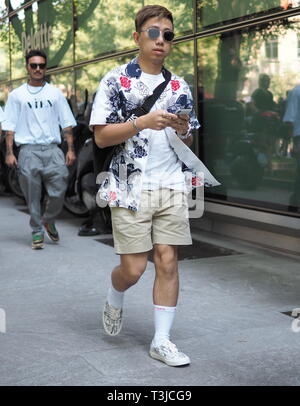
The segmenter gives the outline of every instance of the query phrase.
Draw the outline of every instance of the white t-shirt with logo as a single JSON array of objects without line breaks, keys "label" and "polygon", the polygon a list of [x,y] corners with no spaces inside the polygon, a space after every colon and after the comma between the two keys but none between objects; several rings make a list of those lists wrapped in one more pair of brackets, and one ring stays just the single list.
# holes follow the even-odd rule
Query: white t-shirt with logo
[{"label": "white t-shirt with logo", "polygon": [[70,126],[75,127],[76,122],[68,103],[61,90],[47,83],[42,87],[33,87],[26,83],[12,91],[9,95],[5,108],[5,120],[3,124],[3,130],[15,132],[14,138],[17,145],[26,144],[40,144],[61,143],[60,127],[63,129]]},{"label": "white t-shirt with logo", "polygon": [[1,124],[4,120],[4,113],[0,105],[0,122]]},{"label": "white t-shirt with logo", "polygon": [[[169,188],[179,190],[185,190],[185,178],[182,169],[182,164],[174,151],[170,145],[166,134],[164,130],[159,131],[155,130],[147,129],[143,131],[143,135],[147,136],[149,143],[149,151],[146,168],[143,177],[143,181],[142,190],[152,190],[160,188]],[[164,78],[162,74],[154,75],[142,72],[141,77],[141,81],[153,92],[158,85],[164,81]],[[159,105],[159,101],[157,101],[151,111],[161,109]]]}]

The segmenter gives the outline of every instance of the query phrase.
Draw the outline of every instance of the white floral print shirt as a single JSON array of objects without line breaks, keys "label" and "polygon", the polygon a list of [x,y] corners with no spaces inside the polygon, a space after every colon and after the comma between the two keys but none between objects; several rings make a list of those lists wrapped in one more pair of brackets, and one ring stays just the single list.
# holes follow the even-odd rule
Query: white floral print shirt
[{"label": "white floral print shirt", "polygon": [[[143,130],[118,146],[117,150],[113,157],[109,168],[109,172],[98,176],[99,189],[97,201],[101,200],[107,202],[110,207],[122,207],[134,211],[138,210],[142,187],[142,176],[146,167],[149,145],[147,136],[143,136]],[[140,77],[142,72],[136,57],[130,63],[122,65],[107,73],[101,81],[93,105],[90,126],[117,123],[123,122],[132,110],[142,105],[146,97],[152,94],[146,85],[141,81]],[[193,108],[193,99],[188,85],[183,78],[172,74],[171,80],[157,101],[160,108],[173,114],[181,108]],[[190,131],[196,130],[200,126],[193,109],[189,118]],[[189,170],[186,166],[183,170]]]}]

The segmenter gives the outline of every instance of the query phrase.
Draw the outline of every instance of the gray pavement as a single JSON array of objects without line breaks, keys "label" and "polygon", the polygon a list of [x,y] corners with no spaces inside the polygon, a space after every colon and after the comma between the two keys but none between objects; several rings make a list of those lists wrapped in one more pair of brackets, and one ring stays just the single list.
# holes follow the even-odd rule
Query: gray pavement
[{"label": "gray pavement", "polygon": [[48,240],[43,250],[33,251],[30,247],[29,217],[22,202],[16,198],[0,196],[0,203],[0,372],[0,385],[39,385],[90,385],[94,386],[161,385],[200,386],[205,385],[300,385],[300,379],[298,358],[300,333],[292,330],[293,318],[282,313],[300,307],[300,274],[299,257],[260,248],[234,240],[203,232],[195,232],[193,238],[237,251],[234,255],[180,261],[181,278],[180,299],[172,335],[173,341],[192,358],[190,367],[173,368],[149,358],[148,349],[153,333],[153,324],[151,288],[155,270],[151,261],[141,281],[127,292],[125,299],[123,331],[116,337],[109,337],[104,333],[101,323],[101,313],[112,268],[119,262],[111,247],[98,242],[99,237],[77,237],[77,231],[82,220],[63,212],[57,223],[61,236],[61,244],[55,245]]}]

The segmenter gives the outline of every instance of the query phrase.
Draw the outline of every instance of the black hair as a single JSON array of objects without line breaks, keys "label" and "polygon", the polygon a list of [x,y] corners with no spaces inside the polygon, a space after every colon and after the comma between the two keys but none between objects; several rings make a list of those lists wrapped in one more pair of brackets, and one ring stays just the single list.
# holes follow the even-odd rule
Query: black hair
[{"label": "black hair", "polygon": [[44,58],[45,60],[46,65],[47,63],[47,55],[42,51],[38,49],[32,49],[27,53],[25,57],[26,59],[26,65],[27,65],[30,58],[35,56],[39,56]]},{"label": "black hair", "polygon": [[158,5],[146,5],[148,6],[144,6],[141,10],[140,9],[136,15],[135,22],[135,27],[137,32],[141,32],[140,31],[144,23],[149,19],[156,17],[169,19],[173,25],[173,17],[171,12],[166,8],[162,6]]}]

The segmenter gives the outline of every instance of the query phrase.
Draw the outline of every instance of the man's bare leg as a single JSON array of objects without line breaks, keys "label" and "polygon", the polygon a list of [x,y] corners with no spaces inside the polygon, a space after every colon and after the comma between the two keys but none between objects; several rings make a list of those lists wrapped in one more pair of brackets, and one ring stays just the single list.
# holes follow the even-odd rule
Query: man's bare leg
[{"label": "man's bare leg", "polygon": [[107,299],[103,313],[103,323],[106,333],[110,335],[117,335],[121,331],[122,325],[122,313],[124,296],[124,292],[138,281],[146,269],[148,257],[148,252],[143,253],[131,254],[122,254],[120,257],[120,265],[114,268],[111,275],[111,285],[109,289]]},{"label": "man's bare leg", "polygon": [[177,256],[177,246],[170,245],[156,244],[154,247],[154,260],[156,273],[153,290],[153,303],[157,305],[175,307],[177,303],[179,288],[178,263]]},{"label": "man's bare leg", "polygon": [[177,246],[156,244],[154,248],[154,256],[156,275],[153,290],[154,316],[155,328],[155,334],[150,347],[150,356],[155,359],[165,362],[168,366],[177,366],[188,365],[190,361],[189,357],[183,353],[178,351],[177,347],[170,341],[170,332],[174,319],[178,297],[179,287],[178,262],[177,255]]}]

